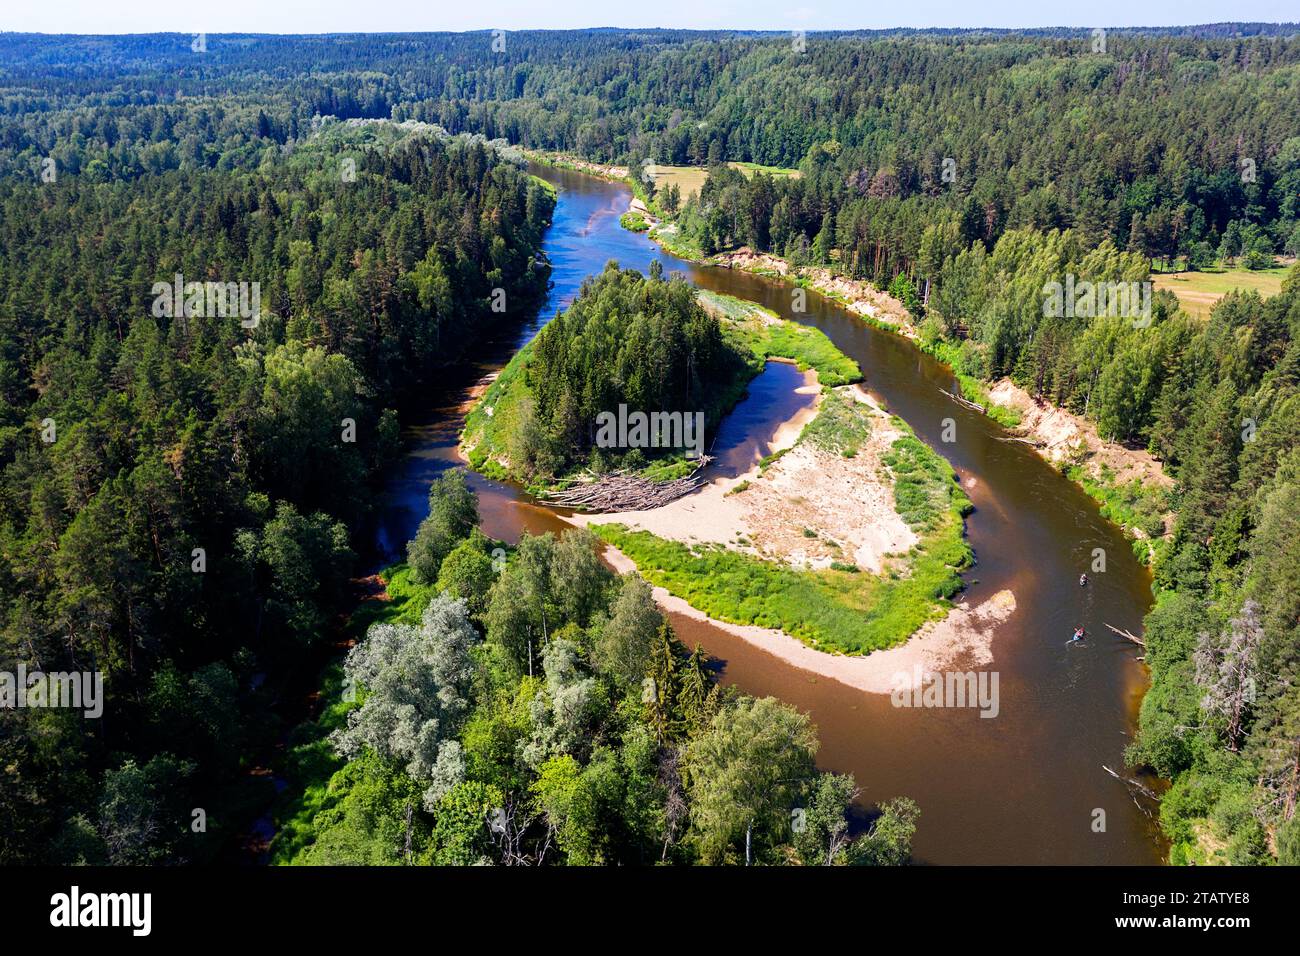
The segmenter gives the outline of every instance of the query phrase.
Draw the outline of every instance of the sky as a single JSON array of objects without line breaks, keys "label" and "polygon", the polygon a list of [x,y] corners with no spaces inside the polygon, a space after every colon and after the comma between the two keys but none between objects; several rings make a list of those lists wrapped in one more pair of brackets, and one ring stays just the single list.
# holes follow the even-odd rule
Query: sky
[{"label": "sky", "polygon": [[1066,4],[1029,0],[918,0],[884,3],[861,0],[643,0],[637,3],[602,0],[222,0],[210,3],[182,3],[172,0],[6,0],[0,12],[0,31],[61,33],[234,32],[292,33],[564,29],[598,26],[776,30],[871,29],[898,27],[1168,26],[1234,21],[1300,21],[1300,4],[1294,0],[1085,0]]}]

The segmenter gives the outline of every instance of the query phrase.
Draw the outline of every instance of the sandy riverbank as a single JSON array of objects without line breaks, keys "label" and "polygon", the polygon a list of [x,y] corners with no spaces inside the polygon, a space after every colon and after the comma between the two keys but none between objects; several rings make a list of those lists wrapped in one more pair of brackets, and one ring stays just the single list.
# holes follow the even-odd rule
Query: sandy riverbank
[{"label": "sandy riverbank", "polygon": [[606,180],[621,181],[628,179],[629,173],[628,167],[592,162],[561,153],[552,153],[520,147],[521,154],[525,157],[541,164],[570,169],[596,176]]},{"label": "sandy riverbank", "polygon": [[1144,485],[1173,486],[1173,480],[1165,474],[1160,463],[1143,449],[1128,448],[1100,437],[1094,424],[1084,418],[1045,402],[1036,402],[1028,392],[1004,378],[990,385],[988,392],[990,399],[997,404],[1015,410],[1020,416],[1020,423],[1013,431],[1031,439],[1042,456],[1051,462],[1078,461],[1092,477],[1098,477],[1104,467],[1111,472],[1113,481],[1122,485],[1139,478]]},{"label": "sandy riverbank", "polygon": [[[994,661],[992,645],[997,628],[1011,617],[1017,607],[1012,591],[1002,590],[974,608],[959,603],[943,620],[927,624],[903,645],[864,656],[847,656],[816,650],[779,630],[755,626],[731,624],[713,619],[661,587],[652,589],[657,603],[666,611],[708,623],[738,637],[794,667],[868,693],[888,695],[903,687],[919,687],[927,674],[956,670],[973,670],[986,667]],[[620,574],[637,570],[633,561],[611,545],[606,547],[605,558]]]},{"label": "sandy riverbank", "polygon": [[867,282],[848,278],[823,267],[794,268],[785,259],[765,253],[757,253],[747,246],[733,251],[718,254],[705,261],[721,267],[763,273],[773,273],[789,280],[799,280],[819,292],[838,301],[854,313],[895,327],[900,334],[915,340],[917,333],[911,315],[901,302]]}]

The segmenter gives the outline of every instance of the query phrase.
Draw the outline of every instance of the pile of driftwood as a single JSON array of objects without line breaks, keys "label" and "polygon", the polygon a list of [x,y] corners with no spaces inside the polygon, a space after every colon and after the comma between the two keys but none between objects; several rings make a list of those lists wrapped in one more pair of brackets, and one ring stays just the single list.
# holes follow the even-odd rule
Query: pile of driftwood
[{"label": "pile of driftwood", "polygon": [[647,510],[665,505],[691,492],[704,483],[706,478],[700,473],[712,459],[707,455],[700,458],[696,468],[690,475],[667,481],[657,481],[623,470],[606,473],[598,476],[588,473],[571,480],[572,484],[560,490],[547,492],[543,496],[548,503],[591,512],[617,512]]}]

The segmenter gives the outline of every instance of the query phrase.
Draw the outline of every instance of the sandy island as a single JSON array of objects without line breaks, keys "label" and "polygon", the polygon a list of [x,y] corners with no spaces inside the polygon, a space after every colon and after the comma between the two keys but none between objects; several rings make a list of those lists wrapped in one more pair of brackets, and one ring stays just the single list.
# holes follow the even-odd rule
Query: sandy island
[{"label": "sandy island", "polygon": [[[562,515],[564,519],[578,526],[615,522],[684,543],[712,542],[797,566],[816,568],[851,559],[863,569],[878,573],[887,557],[904,554],[918,539],[894,509],[893,487],[881,457],[902,433],[890,423],[888,414],[857,385],[841,389],[872,409],[870,438],[851,459],[798,440],[804,426],[816,416],[821,402],[808,406],[775,427],[770,444],[774,451],[788,452],[762,470],[758,465],[736,478],[720,477],[688,495],[658,508],[632,512]],[[974,608],[959,603],[944,619],[928,623],[902,645],[860,657],[819,651],[780,630],[718,621],[661,587],[654,587],[655,598],[663,609],[714,625],[800,669],[870,693],[889,694],[903,685],[918,686],[923,674],[956,668],[973,669],[991,663],[993,633],[1016,609],[1014,594],[1004,589]],[[604,557],[620,574],[637,570],[634,561],[613,546],[606,546]],[[821,394],[814,373],[808,372],[799,390]]]}]

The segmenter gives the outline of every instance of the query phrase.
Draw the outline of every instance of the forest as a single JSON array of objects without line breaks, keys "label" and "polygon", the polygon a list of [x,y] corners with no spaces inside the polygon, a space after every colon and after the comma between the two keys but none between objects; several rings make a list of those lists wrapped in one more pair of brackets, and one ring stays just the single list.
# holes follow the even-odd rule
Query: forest
[{"label": "forest", "polygon": [[622,405],[634,411],[702,415],[707,430],[712,430],[741,392],[748,370],[742,357],[724,338],[718,319],[697,303],[694,289],[680,277],[667,281],[658,273],[648,281],[634,270],[618,270],[614,264],[589,280],[573,304],[543,328],[529,348],[523,380],[528,396],[513,417],[501,419],[495,427],[508,431],[507,450],[515,473],[526,479],[536,474],[563,475],[576,463],[589,464],[598,475],[618,464],[644,463],[648,458],[687,454],[686,445],[660,447],[657,434],[629,450],[598,442],[597,417]]},{"label": "forest", "polygon": [[[895,293],[958,372],[981,381],[1008,375],[1035,396],[1088,417],[1106,438],[1151,450],[1177,482],[1171,499],[1143,505],[1157,601],[1144,626],[1152,681],[1129,758],[1173,781],[1160,810],[1174,863],[1201,862],[1214,841],[1231,863],[1300,862],[1300,698],[1296,673],[1300,651],[1300,435],[1300,274],[1293,268],[1279,295],[1230,294],[1202,321],[1157,291],[1148,321],[1047,315],[1042,289],[1067,275],[1136,283],[1176,263],[1260,266],[1300,253],[1300,42],[1291,26],[1228,24],[1193,29],[1109,31],[1100,47],[1088,30],[780,34],[619,31],[508,33],[499,51],[488,33],[294,37],[161,35],[105,38],[0,34],[0,666],[104,670],[110,705],[98,723],[53,710],[0,710],[0,862],[170,862],[210,860],[225,852],[270,785],[236,773],[282,735],[275,702],[297,692],[290,661],[327,662],[377,476],[394,455],[411,397],[492,323],[526,314],[546,286],[539,247],[553,197],[492,145],[495,140],[643,169],[646,162],[710,167],[700,196],[650,197],[700,255],[745,246],[868,281]],[[516,861],[644,862],[794,861],[902,860],[915,809],[896,805],[852,843],[843,824],[853,781],[812,773],[816,737],[798,713],[708,688],[699,662],[661,631],[635,581],[608,578],[574,540],[525,539],[491,588],[481,566],[491,559],[467,505],[453,528],[422,527],[412,565],[388,584],[414,588],[408,620],[380,622],[343,670],[371,694],[325,715],[311,766],[323,802],[275,847],[277,861],[388,859],[472,862],[502,850],[470,839],[453,822],[498,808]],[[154,287],[184,281],[259,284],[258,323],[157,310]],[[606,373],[557,366],[540,403],[548,435],[576,462],[591,450],[570,425]],[[755,777],[745,816],[722,813],[740,799],[710,775],[740,740],[814,788],[789,793]],[[432,693],[445,711],[399,750],[376,744],[402,695]],[[645,382],[647,401],[695,401],[690,375]],[[816,851],[787,827],[794,801],[819,808]],[[671,330],[712,361],[708,322]],[[797,747],[767,752],[761,727],[789,725]],[[590,589],[555,589],[556,565],[589,574]],[[798,176],[742,175],[728,161],[798,170]],[[628,648],[650,649],[652,674],[619,663]],[[426,668],[412,687],[401,673],[408,651]],[[187,825],[197,805],[213,820],[201,835]]]},{"label": "forest", "polygon": [[[34,670],[103,672],[108,700],[98,722],[55,709],[0,709],[0,760],[7,772],[0,798],[0,860],[131,863],[199,861],[227,852],[264,786],[245,772],[279,735],[277,703],[293,694],[301,662],[328,651],[332,620],[347,607],[357,548],[380,470],[398,451],[402,411],[438,368],[458,360],[469,340],[504,317],[492,308],[494,289],[524,315],[546,284],[537,249],[552,206],[551,193],[481,142],[423,133],[383,136],[335,125],[286,149],[257,139],[256,115],[249,115],[248,144],[208,135],[193,155],[157,156],[155,117],[125,105],[114,111],[114,164],[101,164],[84,135],[48,116],[53,177],[5,175],[0,186],[0,654],[6,673],[21,661]],[[177,277],[258,284],[262,309],[254,324],[189,308],[157,309],[155,285]],[[192,808],[202,808],[211,824],[198,833],[189,826]],[[177,125],[205,123],[182,106]]]}]

